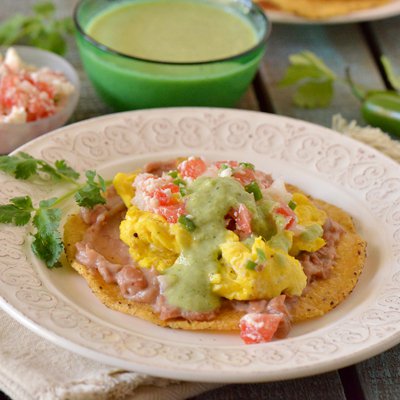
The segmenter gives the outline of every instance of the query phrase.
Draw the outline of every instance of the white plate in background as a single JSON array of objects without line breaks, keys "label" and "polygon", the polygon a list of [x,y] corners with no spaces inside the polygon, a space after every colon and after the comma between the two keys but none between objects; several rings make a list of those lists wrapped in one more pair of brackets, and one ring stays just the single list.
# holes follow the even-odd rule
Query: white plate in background
[{"label": "white plate in background", "polygon": [[400,0],[395,0],[387,4],[377,7],[369,9],[357,11],[348,14],[320,20],[312,20],[295,15],[287,12],[275,10],[267,10],[266,13],[270,20],[274,23],[301,24],[336,24],[351,23],[372,21],[395,16],[400,15]]}]

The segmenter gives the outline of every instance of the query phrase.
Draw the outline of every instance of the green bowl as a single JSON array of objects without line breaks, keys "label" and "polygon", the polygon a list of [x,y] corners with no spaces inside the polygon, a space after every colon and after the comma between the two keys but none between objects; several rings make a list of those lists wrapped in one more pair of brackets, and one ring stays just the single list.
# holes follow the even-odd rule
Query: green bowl
[{"label": "green bowl", "polygon": [[[266,42],[270,32],[270,24],[262,10],[249,0],[195,0],[200,2],[215,3],[239,13],[251,23],[257,35],[258,41],[255,46],[240,54],[227,58],[196,63],[162,62],[142,59],[123,54],[109,48],[90,37],[85,30],[94,17],[112,5],[128,2],[125,0],[92,0],[81,0],[75,8],[74,17],[78,47],[85,70],[97,91],[104,101],[118,111],[159,107],[188,106],[233,107],[244,93],[252,80],[265,51]],[[132,2],[141,0],[129,0]]]}]

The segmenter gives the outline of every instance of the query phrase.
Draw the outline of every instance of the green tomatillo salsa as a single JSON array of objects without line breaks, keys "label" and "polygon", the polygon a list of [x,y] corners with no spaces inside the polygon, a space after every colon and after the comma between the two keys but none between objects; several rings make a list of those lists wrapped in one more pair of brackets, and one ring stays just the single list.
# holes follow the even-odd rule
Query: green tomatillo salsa
[{"label": "green tomatillo salsa", "polygon": [[108,8],[93,19],[87,28],[87,33],[97,41],[106,46],[121,53],[144,59],[171,62],[198,62],[225,58],[239,54],[255,46],[257,42],[257,35],[252,25],[237,13],[227,9],[220,5],[204,2],[176,0],[149,0],[124,3]]}]

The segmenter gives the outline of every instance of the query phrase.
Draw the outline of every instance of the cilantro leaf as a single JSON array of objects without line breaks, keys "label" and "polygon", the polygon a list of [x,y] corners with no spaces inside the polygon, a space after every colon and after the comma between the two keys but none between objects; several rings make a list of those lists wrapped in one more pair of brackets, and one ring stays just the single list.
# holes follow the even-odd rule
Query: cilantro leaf
[{"label": "cilantro leaf", "polygon": [[12,198],[9,204],[0,205],[0,223],[7,223],[19,226],[25,225],[31,221],[35,231],[33,235],[32,250],[36,256],[45,262],[48,269],[60,266],[59,260],[64,248],[59,228],[62,212],[56,205],[74,194],[77,202],[80,206],[91,208],[97,204],[104,204],[106,201],[102,194],[106,191],[106,184],[103,178],[94,171],[86,171],[86,181],[83,185],[78,182],[80,174],[72,168],[63,160],[56,160],[53,166],[44,160],[36,159],[26,153],[22,152],[12,156],[0,156],[0,170],[19,179],[27,179],[31,177],[51,179],[75,184],[78,187],[58,198],[52,198],[41,201],[36,209],[33,205],[30,196]]},{"label": "cilantro leaf", "polygon": [[73,25],[71,17],[57,19],[55,15],[55,6],[53,2],[49,1],[36,3],[32,9],[34,15],[28,16],[18,14],[11,17],[0,24],[0,45],[9,46],[15,43],[26,44],[36,46],[63,55],[66,51],[67,47],[66,42],[66,36],[73,33]]},{"label": "cilantro leaf", "polygon": [[15,178],[24,180],[28,178],[37,173],[37,166],[38,164],[36,160],[24,153],[20,153],[14,156],[0,156],[0,170],[14,176]]},{"label": "cilantro leaf", "polygon": [[44,2],[40,2],[35,4],[33,7],[34,12],[38,15],[45,16],[43,17],[48,17],[53,15],[55,11],[55,6],[53,3],[46,1]]},{"label": "cilantro leaf", "polygon": [[301,107],[307,108],[311,108],[325,107],[329,105],[332,99],[333,95],[333,81],[325,81],[323,82],[309,82],[305,83],[298,87],[293,99],[295,104]]},{"label": "cilantro leaf", "polygon": [[387,78],[389,82],[395,90],[400,90],[400,75],[396,75],[393,68],[392,64],[386,56],[382,56],[381,58],[381,62],[385,71]]},{"label": "cilantro leaf", "polygon": [[60,220],[61,222],[61,210],[57,208],[49,208],[55,203],[56,199],[54,198],[47,200],[41,201],[33,219],[33,225],[37,231],[34,236],[34,240],[32,243],[32,249],[35,255],[37,256],[45,262],[48,268],[53,268],[59,266],[59,259],[64,248],[59,230]]},{"label": "cilantro leaf", "polygon": [[[97,204],[104,204],[106,201],[102,195],[105,191],[106,187],[104,179],[94,171],[88,170],[86,173],[87,182],[81,189],[77,191],[75,195],[75,199],[78,205],[82,207],[93,208]],[[97,175],[97,183],[95,179]]]},{"label": "cilantro leaf", "polygon": [[79,179],[80,175],[79,173],[66,164],[65,160],[58,160],[55,162],[55,166],[58,173],[62,175],[76,180],[77,179]]},{"label": "cilantro leaf", "polygon": [[57,208],[50,208],[54,203],[57,199],[52,199],[48,200],[40,201],[39,207],[36,212],[33,219],[33,224],[41,234],[45,234],[48,235],[53,233],[58,228],[61,218],[61,210]]},{"label": "cilantro leaf", "polygon": [[11,199],[9,204],[0,206],[0,223],[11,223],[17,226],[21,226],[25,225],[29,222],[31,218],[31,214],[34,210],[31,199],[28,195],[23,197],[16,197]]},{"label": "cilantro leaf", "polygon": [[295,104],[301,107],[314,108],[327,106],[331,102],[333,95],[333,85],[337,78],[336,74],[318,57],[310,51],[305,51],[289,56],[290,65],[287,69],[284,76],[279,84],[283,87],[293,85],[298,85],[293,99]]},{"label": "cilantro leaf", "polygon": [[75,181],[80,177],[79,173],[66,164],[65,160],[57,160],[54,167],[48,163],[42,160],[39,160],[39,171],[46,173],[52,178],[57,181],[63,180],[67,181],[71,181],[72,183],[76,183]]},{"label": "cilantro leaf", "polygon": [[38,231],[34,236],[34,240],[32,243],[32,249],[35,255],[44,261],[46,265],[49,269],[61,267],[61,264],[59,260],[64,248],[63,245],[60,233],[57,231],[52,235],[40,234]]},{"label": "cilantro leaf", "polygon": [[0,170],[18,179],[25,180],[35,176],[41,178],[42,178],[42,173],[49,175],[53,180],[70,182],[77,185],[76,181],[80,176],[80,174],[69,166],[67,164],[64,160],[57,160],[54,166],[43,160],[33,158],[33,157],[26,153],[21,152],[13,156],[0,156]]}]

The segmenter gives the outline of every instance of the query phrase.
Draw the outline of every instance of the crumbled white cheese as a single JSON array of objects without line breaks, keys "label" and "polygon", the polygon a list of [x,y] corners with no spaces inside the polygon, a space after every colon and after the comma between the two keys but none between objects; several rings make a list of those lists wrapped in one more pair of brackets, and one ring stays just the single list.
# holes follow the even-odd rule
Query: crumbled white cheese
[{"label": "crumbled white cheese", "polygon": [[8,115],[4,115],[4,116],[0,115],[0,123],[12,123],[16,124],[25,123],[27,118],[27,114],[24,108],[22,107],[13,106],[10,113]]},{"label": "crumbled white cheese", "polygon": [[17,71],[23,67],[23,62],[14,48],[10,47],[6,52],[4,61],[4,65],[5,65],[13,71]]},{"label": "crumbled white cheese", "polygon": [[24,123],[28,121],[32,121],[54,115],[65,104],[65,100],[70,96],[75,89],[63,74],[52,70],[48,68],[39,68],[25,64],[15,49],[11,47],[7,50],[4,58],[0,55],[0,80],[2,92],[2,97],[0,97],[0,123]]},{"label": "crumbled white cheese", "polygon": [[223,169],[219,171],[218,175],[221,177],[228,177],[232,176],[233,171],[232,168],[228,167],[228,168]]}]

